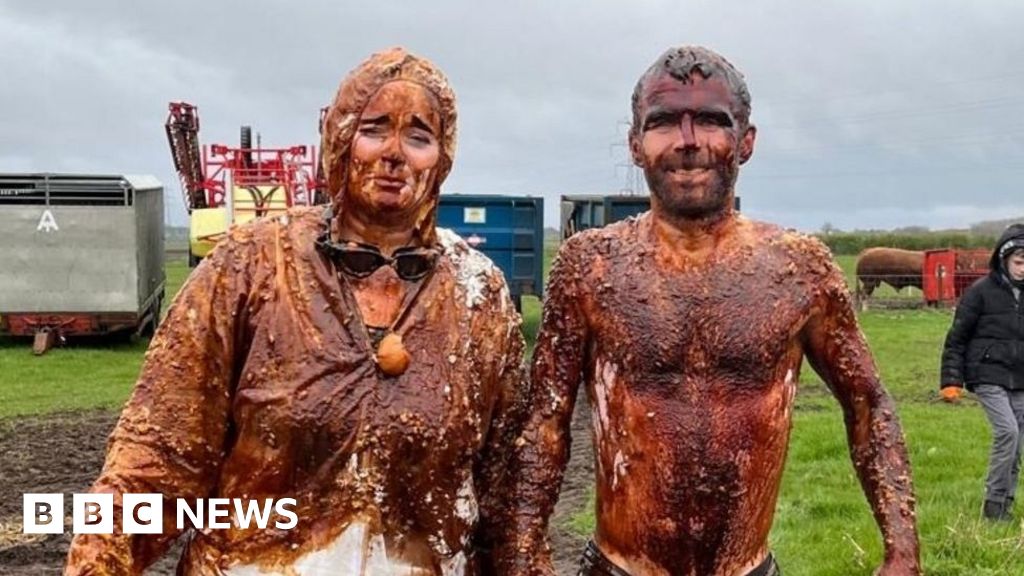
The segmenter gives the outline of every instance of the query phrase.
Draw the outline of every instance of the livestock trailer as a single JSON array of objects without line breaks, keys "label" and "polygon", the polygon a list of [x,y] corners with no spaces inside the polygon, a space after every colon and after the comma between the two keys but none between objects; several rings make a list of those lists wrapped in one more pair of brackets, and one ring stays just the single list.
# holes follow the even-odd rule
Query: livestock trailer
[{"label": "livestock trailer", "polygon": [[35,351],[42,354],[58,337],[154,331],[158,321],[165,288],[163,187],[153,176],[46,174],[0,174],[0,241],[4,247],[0,255],[0,334],[36,337]]},{"label": "livestock trailer", "polygon": [[991,251],[984,249],[963,250],[955,249],[926,250],[922,282],[925,302],[930,305],[954,305],[970,285],[989,273],[989,262]]},{"label": "livestock trailer", "polygon": [[[601,227],[639,214],[650,209],[650,197],[646,195],[562,195],[561,200],[561,232],[563,240],[578,232],[591,228]],[[740,197],[734,197],[734,207],[737,212],[740,208]]]},{"label": "livestock trailer", "polygon": [[543,210],[543,198],[526,196],[441,194],[438,212],[438,225],[452,230],[488,257],[502,270],[517,308],[521,309],[521,296],[532,295],[541,298],[543,291],[543,257],[544,253]]}]

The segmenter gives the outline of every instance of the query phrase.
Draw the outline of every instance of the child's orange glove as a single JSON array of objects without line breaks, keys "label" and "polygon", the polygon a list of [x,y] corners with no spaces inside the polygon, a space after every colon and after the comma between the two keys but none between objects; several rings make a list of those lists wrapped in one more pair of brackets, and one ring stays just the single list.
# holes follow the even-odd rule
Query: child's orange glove
[{"label": "child's orange glove", "polygon": [[958,386],[948,386],[941,389],[940,393],[943,400],[946,402],[954,403],[959,401],[964,394],[964,392],[962,388]]}]

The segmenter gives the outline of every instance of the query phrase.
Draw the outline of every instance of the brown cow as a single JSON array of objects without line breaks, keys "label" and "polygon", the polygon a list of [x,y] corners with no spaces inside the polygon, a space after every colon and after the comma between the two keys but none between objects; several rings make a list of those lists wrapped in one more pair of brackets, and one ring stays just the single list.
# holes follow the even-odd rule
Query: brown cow
[{"label": "brown cow", "polygon": [[870,297],[874,289],[884,282],[899,290],[907,286],[922,287],[922,280],[924,260],[924,252],[884,247],[874,247],[863,250],[858,256],[856,267],[856,272],[859,283],[858,293]]}]

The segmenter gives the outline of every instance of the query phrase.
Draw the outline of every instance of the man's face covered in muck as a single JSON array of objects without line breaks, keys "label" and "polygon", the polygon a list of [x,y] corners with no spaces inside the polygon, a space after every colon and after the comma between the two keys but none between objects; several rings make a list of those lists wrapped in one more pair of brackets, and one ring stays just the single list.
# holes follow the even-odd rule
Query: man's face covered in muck
[{"label": "man's face covered in muck", "polygon": [[[151,344],[137,385],[112,435],[104,468],[92,491],[113,494],[116,507],[126,492],[164,494],[164,525],[162,534],[77,535],[69,553],[67,575],[140,573],[164,553],[178,535],[175,502],[212,498],[239,499],[243,508],[291,497],[297,522],[290,529],[245,527],[228,517],[231,528],[193,530],[178,568],[184,574],[320,576],[325,574],[436,575],[503,573],[516,557],[507,482],[508,463],[524,409],[520,323],[500,271],[451,232],[435,229],[438,190],[451,166],[455,141],[455,99],[443,76],[429,63],[397,48],[371,57],[345,79],[325,120],[323,151],[334,208],[329,234],[323,207],[295,208],[285,216],[237,227],[191,275]],[[382,325],[394,341],[375,342],[369,331],[372,324]],[[397,367],[382,358],[395,346],[405,355]],[[396,299],[409,304],[392,315],[385,306]],[[408,250],[434,254],[431,260],[409,258]],[[348,263],[335,257],[357,241]],[[427,275],[417,262],[430,262]]]}]

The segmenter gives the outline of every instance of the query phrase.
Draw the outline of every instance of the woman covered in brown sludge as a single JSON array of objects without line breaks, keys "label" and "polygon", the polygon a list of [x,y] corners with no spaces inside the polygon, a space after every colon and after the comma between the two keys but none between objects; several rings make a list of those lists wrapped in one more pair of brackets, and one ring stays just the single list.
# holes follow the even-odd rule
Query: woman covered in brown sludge
[{"label": "woman covered in brown sludge", "polygon": [[[372,56],[344,80],[325,119],[323,148],[332,208],[297,208],[284,217],[237,228],[189,278],[151,345],[138,384],[111,436],[105,467],[91,491],[115,494],[115,535],[77,535],[69,552],[66,574],[137,574],[166,551],[176,536],[175,499],[232,498],[255,500],[294,498],[295,529],[238,527],[192,531],[178,568],[181,574],[412,575],[502,573],[512,556],[502,485],[523,402],[521,323],[499,269],[449,231],[434,228],[439,190],[452,165],[456,128],[455,98],[443,75],[432,64],[397,48]],[[124,535],[119,528],[123,493],[164,494],[164,532],[158,535]]]}]

